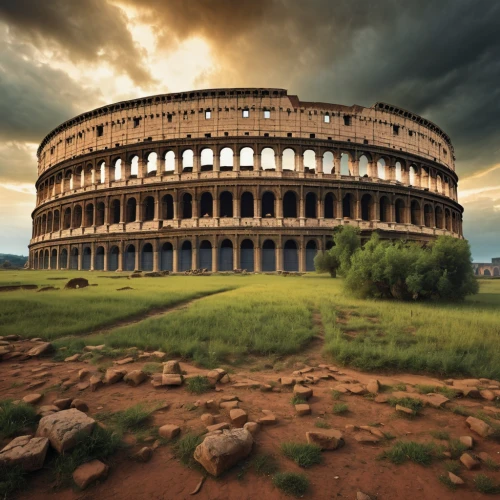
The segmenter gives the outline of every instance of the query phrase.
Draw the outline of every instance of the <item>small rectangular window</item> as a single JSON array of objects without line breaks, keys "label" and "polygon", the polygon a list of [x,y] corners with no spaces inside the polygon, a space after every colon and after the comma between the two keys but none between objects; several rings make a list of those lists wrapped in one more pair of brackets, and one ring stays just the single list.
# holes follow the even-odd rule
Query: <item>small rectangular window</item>
[{"label": "small rectangular window", "polygon": [[393,125],[393,135],[399,135],[399,125]]},{"label": "small rectangular window", "polygon": [[133,120],[134,128],[138,128],[140,124],[140,118],[133,118]]},{"label": "small rectangular window", "polygon": [[311,135],[310,133],[310,138],[315,138],[315,134],[313,132]]},{"label": "small rectangular window", "polygon": [[249,116],[249,111],[248,109],[244,109],[243,111],[242,109],[242,117],[244,118],[248,118]]},{"label": "small rectangular window", "polygon": [[330,123],[330,115],[326,114],[324,116],[324,122],[326,123]]},{"label": "small rectangular window", "polygon": [[205,113],[205,118],[206,120],[211,119],[211,112],[210,110],[206,110]]},{"label": "small rectangular window", "polygon": [[99,137],[103,136],[103,126],[101,125],[96,127],[97,137]]},{"label": "small rectangular window", "polygon": [[363,142],[363,144],[368,144],[369,143],[367,139],[364,139]]},{"label": "small rectangular window", "polygon": [[271,112],[268,110],[264,110],[264,119],[270,119],[271,115]]},{"label": "small rectangular window", "polygon": [[292,133],[287,133],[287,137],[292,137]]},{"label": "small rectangular window", "polygon": [[344,118],[344,125],[346,126],[350,126],[351,124],[351,116],[347,115],[344,115],[343,120]]},{"label": "small rectangular window", "polygon": [[206,133],[205,136],[206,138],[210,138],[211,137],[211,133]]},{"label": "small rectangular window", "polygon": [[172,114],[168,114],[167,116],[167,120],[170,124],[172,121]]},{"label": "small rectangular window", "polygon": [[410,137],[413,136],[413,131],[409,130],[409,135]]}]

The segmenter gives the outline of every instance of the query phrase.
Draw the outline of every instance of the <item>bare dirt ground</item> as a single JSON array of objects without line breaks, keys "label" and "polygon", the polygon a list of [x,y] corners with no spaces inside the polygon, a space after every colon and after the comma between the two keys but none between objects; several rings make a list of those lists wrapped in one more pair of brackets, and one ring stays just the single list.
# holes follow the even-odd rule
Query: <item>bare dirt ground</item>
[{"label": "bare dirt ground", "polygon": [[[497,442],[477,436],[465,424],[466,417],[452,413],[449,409],[458,404],[478,410],[493,403],[480,399],[459,398],[438,409],[425,406],[420,416],[410,419],[398,417],[393,407],[359,395],[343,394],[340,400],[348,405],[349,411],[343,415],[333,414],[332,389],[348,379],[355,379],[364,385],[374,378],[387,387],[403,382],[411,393],[415,384],[444,385],[443,381],[431,377],[401,374],[390,376],[385,374],[365,373],[339,367],[338,372],[317,368],[318,363],[331,363],[321,357],[322,335],[320,327],[320,333],[304,353],[310,366],[316,366],[311,376],[331,375],[311,385],[315,395],[308,401],[312,410],[312,415],[298,416],[291,402],[292,390],[279,385],[281,376],[292,376],[293,371],[304,367],[304,363],[281,359],[282,370],[265,367],[261,360],[249,359],[248,365],[234,369],[228,384],[217,384],[216,389],[201,395],[190,394],[185,387],[156,389],[147,381],[137,387],[131,387],[123,382],[100,388],[92,393],[88,387],[80,391],[77,383],[63,391],[60,387],[61,382],[71,380],[78,382],[78,373],[83,367],[95,373],[96,367],[86,362],[53,362],[48,358],[3,361],[0,365],[0,399],[20,399],[27,394],[46,392],[38,405],[47,405],[59,398],[80,398],[88,404],[90,416],[99,412],[123,410],[138,403],[168,402],[168,408],[154,412],[154,425],[178,424],[184,432],[204,432],[205,428],[200,418],[201,413],[222,413],[227,423],[230,419],[224,410],[203,408],[206,400],[219,400],[222,395],[237,395],[241,401],[239,406],[248,412],[250,422],[263,416],[262,410],[271,410],[278,420],[275,426],[263,426],[255,438],[253,454],[268,453],[277,456],[281,471],[305,472],[312,484],[307,497],[316,499],[355,498],[358,491],[383,500],[411,498],[423,499],[482,498],[486,496],[474,490],[473,478],[478,472],[485,473],[496,482],[500,482],[500,473],[489,471],[483,465],[480,471],[469,471],[463,467],[460,473],[466,484],[451,492],[438,479],[438,475],[446,474],[442,459],[427,467],[408,462],[399,466],[376,458],[398,440],[435,441],[428,433],[433,430],[447,431],[454,438],[467,435],[475,437],[474,453],[484,451],[500,462],[500,447]],[[148,463],[139,463],[130,459],[131,455],[146,444],[136,442],[133,435],[127,435],[128,446],[106,461],[111,467],[108,479],[83,491],[70,489],[55,490],[50,471],[50,459],[46,460],[47,468],[30,474],[28,487],[17,496],[23,499],[40,500],[48,498],[61,500],[92,499],[106,500],[168,499],[277,499],[288,498],[274,487],[270,478],[259,476],[250,468],[236,467],[217,479],[208,477],[196,497],[189,496],[203,476],[202,470],[188,469],[174,457],[170,446],[159,446]],[[345,432],[345,446],[336,451],[323,451],[323,463],[304,470],[281,455],[279,447],[285,441],[306,442],[305,433],[309,431],[322,431],[314,425],[319,420],[327,422],[331,427]],[[379,429],[395,438],[372,444],[358,443],[346,429],[349,424],[358,426],[379,424]],[[268,393],[255,388],[232,386],[251,380],[256,385],[274,383],[276,388]],[[181,366],[188,376],[208,372],[181,360]],[[40,387],[28,388],[39,376],[43,364],[42,373],[48,373]],[[123,365],[128,370],[141,369],[148,360]],[[22,341],[23,350],[34,345],[28,341]],[[320,326],[321,320],[316,314],[313,320]],[[200,408],[194,407],[198,401],[202,403]]]}]

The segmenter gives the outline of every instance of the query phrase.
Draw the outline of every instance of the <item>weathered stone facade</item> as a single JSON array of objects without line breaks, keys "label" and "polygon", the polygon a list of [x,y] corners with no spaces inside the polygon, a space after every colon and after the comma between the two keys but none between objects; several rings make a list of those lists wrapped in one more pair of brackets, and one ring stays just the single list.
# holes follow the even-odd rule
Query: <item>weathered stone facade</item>
[{"label": "weathered stone facade", "polygon": [[432,123],[412,113],[379,102],[370,108],[301,101],[282,89],[217,89],[164,95],[113,104],[79,116],[59,126],[44,139],[38,150],[37,206],[33,213],[33,235],[30,246],[30,268],[124,270],[170,270],[176,272],[194,268],[207,268],[213,271],[243,268],[253,271],[312,270],[314,254],[330,246],[334,226],[349,224],[360,227],[365,237],[376,228],[383,237],[428,241],[443,233],[462,238],[462,207],[458,203],[454,151],[448,136]]},{"label": "weathered stone facade", "polygon": [[491,263],[473,263],[473,267],[475,275],[485,276],[489,276],[500,277],[500,257],[492,259]]}]

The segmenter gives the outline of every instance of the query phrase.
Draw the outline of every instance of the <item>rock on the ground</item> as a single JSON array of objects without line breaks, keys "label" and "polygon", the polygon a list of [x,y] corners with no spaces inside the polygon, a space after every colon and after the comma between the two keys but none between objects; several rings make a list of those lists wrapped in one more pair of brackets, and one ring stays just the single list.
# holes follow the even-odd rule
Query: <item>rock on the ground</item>
[{"label": "rock on the ground", "polygon": [[411,415],[415,415],[415,411],[413,409],[402,406],[397,404],[395,407],[396,412],[397,411]]},{"label": "rock on the ground", "polygon": [[359,491],[357,491],[356,498],[356,500],[371,500],[371,497],[363,492]]},{"label": "rock on the ground", "polygon": [[132,458],[138,461],[143,462],[148,462],[151,458],[153,454],[153,449],[150,447],[144,447],[139,450],[139,451],[132,455]]},{"label": "rock on the ground", "polygon": [[23,397],[23,402],[34,405],[38,403],[43,397],[43,395],[38,393],[32,393],[34,394],[29,394]]},{"label": "rock on the ground", "polygon": [[59,407],[58,407],[54,405],[44,405],[39,407],[36,413],[38,416],[43,417],[53,414],[60,411]]},{"label": "rock on the ground", "polygon": [[154,387],[171,386],[178,386],[182,385],[183,381],[183,376],[176,374],[154,374],[152,378],[151,382]]},{"label": "rock on the ground", "polygon": [[71,402],[70,407],[70,408],[74,408],[82,412],[88,412],[89,410],[89,408],[86,402],[80,399],[75,399]]},{"label": "rock on the ground", "polygon": [[466,419],[466,423],[470,429],[478,434],[483,437],[487,437],[494,434],[494,429],[484,421],[471,416]]},{"label": "rock on the ground", "polygon": [[49,440],[44,437],[21,436],[14,439],[0,451],[0,465],[6,466],[21,467],[26,471],[34,471],[42,468],[44,463],[49,444]]},{"label": "rock on the ground", "polygon": [[279,379],[282,386],[290,386],[295,385],[296,381],[296,379],[292,377],[282,377]]},{"label": "rock on the ground", "polygon": [[335,430],[327,430],[329,431],[313,432],[306,432],[306,438],[308,443],[317,445],[323,450],[335,450],[342,447],[345,443],[344,441],[342,432]]},{"label": "rock on the ground", "polygon": [[464,482],[460,477],[456,475],[451,472],[448,472],[448,476],[451,482],[456,485],[463,485],[464,483]]},{"label": "rock on the ground", "polygon": [[460,458],[460,462],[468,469],[470,470],[477,469],[480,467],[480,462],[478,461],[468,453],[463,453]]},{"label": "rock on the ground", "polygon": [[215,423],[215,419],[213,415],[209,413],[203,413],[200,418],[203,423],[203,424],[207,426],[212,425]]},{"label": "rock on the ground", "polygon": [[380,439],[374,435],[370,433],[362,432],[358,432],[353,435],[354,439],[358,442],[363,443],[377,443],[381,440]]},{"label": "rock on the ground", "polygon": [[258,423],[256,422],[248,422],[244,424],[243,428],[250,432],[253,435],[251,436],[255,436],[259,430],[260,427]]},{"label": "rock on the ground", "polygon": [[26,353],[28,356],[33,357],[41,356],[49,354],[54,350],[54,348],[52,344],[48,342],[44,342],[35,346]]},{"label": "rock on the ground", "polygon": [[100,461],[96,459],[79,466],[73,473],[73,479],[76,485],[82,490],[88,487],[92,483],[97,480],[105,479],[107,476],[109,471],[109,467]]},{"label": "rock on the ground", "polygon": [[176,374],[181,375],[182,373],[179,362],[175,360],[170,360],[166,362],[165,362],[163,366],[163,374]]},{"label": "rock on the ground", "polygon": [[253,438],[251,433],[245,429],[236,429],[232,430],[226,430],[221,434],[206,437],[202,443],[197,447],[194,453],[194,457],[205,469],[209,473],[216,477],[218,476],[249,455],[251,451],[253,443]]},{"label": "rock on the ground", "polygon": [[134,362],[134,358],[131,357],[127,357],[120,360],[114,362],[115,365],[121,366],[127,364],[132,363]]},{"label": "rock on the ground", "polygon": [[44,437],[48,438],[52,446],[60,453],[67,451],[71,449],[78,444],[78,438],[83,435],[91,435],[96,423],[95,420],[78,410],[74,408],[68,410],[64,410],[49,416],[44,417],[40,420],[38,428],[36,432],[36,437]]},{"label": "rock on the ground", "polygon": [[53,405],[57,406],[60,410],[65,410],[70,408],[72,401],[72,399],[70,398],[61,398],[63,399],[58,399],[54,401],[53,400]]},{"label": "rock on the ground", "polygon": [[375,379],[371,379],[366,386],[366,390],[367,389],[369,393],[375,394],[379,394],[378,393],[380,389],[380,385],[379,381]]},{"label": "rock on the ground", "polygon": [[300,384],[296,384],[293,389],[293,391],[294,395],[301,398],[305,400],[308,400],[313,394],[313,390],[310,388]]},{"label": "rock on the ground", "polygon": [[72,355],[64,359],[66,360],[63,361],[68,362],[75,362],[79,360],[80,354],[78,353],[73,355]]},{"label": "rock on the ground", "polygon": [[297,404],[296,403],[295,408],[297,415],[302,416],[308,415],[311,414],[311,409],[309,405],[310,404]]},{"label": "rock on the ground", "polygon": [[243,425],[247,422],[248,418],[248,417],[247,413],[242,409],[236,408],[230,410],[230,414],[231,424],[236,427],[243,427]]},{"label": "rock on the ground", "polygon": [[103,345],[98,345],[96,346],[92,345],[88,345],[84,347],[84,351],[90,352],[97,351],[103,351],[101,350],[105,349],[105,344],[101,344]]},{"label": "rock on the ground", "polygon": [[127,370],[113,369],[109,368],[111,369],[106,370],[106,372],[104,378],[104,383],[109,384],[113,384],[118,382],[123,379],[123,377],[127,374]]},{"label": "rock on the ground", "polygon": [[89,381],[91,391],[94,392],[100,387],[104,384],[103,383],[101,375],[92,375]]},{"label": "rock on the ground", "polygon": [[229,429],[230,425],[226,422],[220,422],[222,423],[217,423],[212,425],[208,425],[207,427],[207,431],[210,433],[218,431],[221,431],[225,429]]},{"label": "rock on the ground", "polygon": [[172,424],[166,424],[159,428],[158,432],[160,436],[166,439],[172,439],[176,437],[180,434],[180,427],[176,425]]},{"label": "rock on the ground", "polygon": [[261,410],[264,414],[264,416],[259,419],[257,423],[258,423],[265,426],[270,425],[274,425],[278,422],[275,416],[271,411],[267,410]]},{"label": "rock on the ground", "polygon": [[459,441],[467,447],[467,449],[472,449],[474,445],[474,441],[472,437],[470,436],[460,436]]},{"label": "rock on the ground", "polygon": [[129,372],[124,376],[124,380],[127,384],[131,386],[136,387],[142,383],[147,379],[147,374],[140,370],[132,370],[134,371]]},{"label": "rock on the ground", "polygon": [[227,410],[237,409],[239,406],[239,402],[235,400],[233,401],[221,401],[219,404],[219,408]]}]

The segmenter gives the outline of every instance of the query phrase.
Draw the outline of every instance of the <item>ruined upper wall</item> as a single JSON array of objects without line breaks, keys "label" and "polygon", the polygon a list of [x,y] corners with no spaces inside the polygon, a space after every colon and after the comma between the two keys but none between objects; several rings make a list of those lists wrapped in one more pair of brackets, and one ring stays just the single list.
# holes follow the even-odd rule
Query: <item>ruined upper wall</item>
[{"label": "ruined upper wall", "polygon": [[[377,103],[370,108],[323,103],[303,102],[296,96],[290,95],[283,89],[215,89],[154,96],[105,106],[81,115],[62,124],[46,136],[38,150],[38,175],[61,162],[81,155],[120,146],[160,140],[192,138],[250,136],[303,137],[339,141],[379,146],[418,155],[424,159],[438,162],[454,171],[454,151],[448,136],[434,124],[410,112],[382,103]],[[248,117],[244,116],[244,110],[248,110]]]}]

